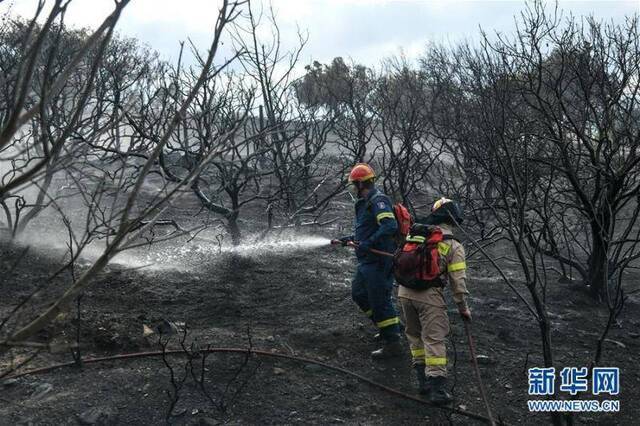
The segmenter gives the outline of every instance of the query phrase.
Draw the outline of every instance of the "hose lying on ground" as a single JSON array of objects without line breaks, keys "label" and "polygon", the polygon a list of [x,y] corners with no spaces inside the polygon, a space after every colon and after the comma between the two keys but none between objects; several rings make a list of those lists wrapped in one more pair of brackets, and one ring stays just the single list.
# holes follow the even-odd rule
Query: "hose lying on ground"
[{"label": "hose lying on ground", "polygon": [[[396,396],[446,411],[490,424],[491,420],[487,417],[467,411],[445,406],[436,406],[423,399],[400,391],[374,381],[352,371],[325,363],[317,360],[279,353],[253,349],[231,348],[208,348],[199,350],[204,353],[228,353],[245,354],[249,353],[253,355],[292,360],[304,363],[313,364],[347,375],[351,376]],[[104,357],[84,358],[81,361],[82,364],[87,364],[128,359],[152,357],[163,355],[163,351],[150,351],[148,352],[128,353]],[[32,369],[21,373],[12,375],[6,378],[17,378],[29,375],[45,373],[53,370],[78,365],[74,362],[61,363],[39,368]],[[165,350],[164,355],[185,355],[185,350]],[[497,424],[506,425],[502,421]]]}]

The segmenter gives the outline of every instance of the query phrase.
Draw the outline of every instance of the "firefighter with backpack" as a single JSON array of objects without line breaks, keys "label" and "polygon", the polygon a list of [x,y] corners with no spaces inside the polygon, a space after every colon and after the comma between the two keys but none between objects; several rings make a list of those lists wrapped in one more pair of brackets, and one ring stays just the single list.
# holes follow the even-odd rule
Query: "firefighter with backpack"
[{"label": "firefighter with backpack", "polygon": [[355,206],[354,234],[339,239],[342,245],[355,244],[358,264],[352,284],[352,298],[359,307],[372,321],[378,329],[382,347],[371,353],[372,358],[379,360],[395,357],[403,354],[403,348],[400,342],[400,319],[392,302],[393,280],[393,258],[373,254],[370,249],[393,253],[397,246],[396,239],[398,224],[391,200],[374,186],[375,174],[369,164],[359,163],[354,166],[349,175],[349,181],[357,192],[358,197]]},{"label": "firefighter with backpack", "polygon": [[453,237],[453,226],[462,222],[462,212],[458,203],[443,197],[435,202],[430,215],[420,223],[413,225],[404,245],[395,256],[395,277],[399,285],[398,296],[405,322],[405,333],[411,350],[412,364],[417,375],[420,393],[426,396],[429,401],[435,404],[446,404],[452,402],[452,396],[446,391],[447,362],[446,339],[449,333],[449,321],[443,291],[448,281],[460,315],[466,321],[471,320],[471,314],[467,302],[465,251],[463,245]]}]

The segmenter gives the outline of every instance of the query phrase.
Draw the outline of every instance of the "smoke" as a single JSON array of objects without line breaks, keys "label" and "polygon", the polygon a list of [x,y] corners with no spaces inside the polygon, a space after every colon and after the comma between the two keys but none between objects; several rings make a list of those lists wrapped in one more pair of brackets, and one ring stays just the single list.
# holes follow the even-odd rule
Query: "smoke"
[{"label": "smoke", "polygon": [[[220,230],[210,230],[201,233],[190,241],[187,236],[123,251],[112,259],[111,264],[127,268],[135,268],[143,271],[178,270],[187,272],[200,269],[203,264],[217,260],[230,254],[245,257],[254,257],[269,253],[283,256],[295,251],[312,250],[330,244],[330,239],[322,237],[288,231],[266,238],[259,234],[245,236],[240,245],[236,246],[216,239]],[[21,244],[30,246],[34,251],[56,263],[61,263],[69,260],[69,232],[59,213],[50,206],[33,219],[17,239]],[[87,207],[79,196],[71,196],[58,200],[69,221],[68,225],[74,230],[77,239],[81,239],[85,232]],[[104,251],[106,245],[105,241],[97,240],[83,248],[78,264],[85,266],[94,262]],[[55,179],[51,186],[54,191],[58,191],[65,182],[61,179]],[[147,188],[151,192],[156,193],[158,188]],[[35,197],[35,191],[30,199]]]}]

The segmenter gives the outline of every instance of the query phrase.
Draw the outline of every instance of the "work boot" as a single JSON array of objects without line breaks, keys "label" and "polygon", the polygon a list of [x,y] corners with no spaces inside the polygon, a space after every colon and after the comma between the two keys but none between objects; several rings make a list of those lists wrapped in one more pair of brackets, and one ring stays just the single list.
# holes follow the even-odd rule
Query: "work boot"
[{"label": "work boot", "polygon": [[419,364],[414,366],[414,370],[415,370],[418,383],[418,390],[419,394],[424,395],[428,394],[427,379],[425,373],[425,364]]},{"label": "work boot", "polygon": [[403,346],[398,339],[391,341],[385,341],[383,345],[380,349],[371,352],[371,357],[375,360],[384,360],[397,357],[403,355]]},{"label": "work boot", "polygon": [[451,395],[446,389],[446,384],[447,380],[446,377],[440,376],[435,377],[427,377],[426,383],[427,391],[427,398],[429,402],[435,405],[445,405],[450,403],[453,401],[453,397]]}]

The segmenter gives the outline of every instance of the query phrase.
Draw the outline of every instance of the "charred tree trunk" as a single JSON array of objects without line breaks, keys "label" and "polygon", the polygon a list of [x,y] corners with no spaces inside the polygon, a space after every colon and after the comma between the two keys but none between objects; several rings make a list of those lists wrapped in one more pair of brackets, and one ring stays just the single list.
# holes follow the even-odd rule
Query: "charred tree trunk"
[{"label": "charred tree trunk", "polygon": [[611,221],[611,217],[610,212],[606,211],[599,214],[599,219],[596,221],[592,221],[591,226],[592,252],[589,259],[588,272],[588,277],[589,293],[594,299],[601,300],[607,287],[609,272],[608,274],[609,250],[607,236]]},{"label": "charred tree trunk", "polygon": [[240,245],[241,239],[241,232],[237,220],[238,216],[238,212],[234,212],[228,219],[227,226],[230,236],[231,234],[232,244],[236,246]]},{"label": "charred tree trunk", "polygon": [[[546,309],[539,298],[538,294],[535,290],[531,292],[534,304],[539,316],[538,323],[540,329],[541,337],[543,360],[545,368],[549,368],[554,366],[550,330],[550,324],[546,313]],[[551,421],[554,426],[560,426],[572,424],[572,416],[563,416],[563,414],[559,412],[551,412]]]},{"label": "charred tree trunk", "polygon": [[238,223],[239,213],[240,209],[239,200],[239,193],[230,193],[229,195],[231,199],[232,206],[232,210],[227,216],[227,228],[232,240],[232,244],[236,246],[240,245],[241,239],[241,232]]}]

